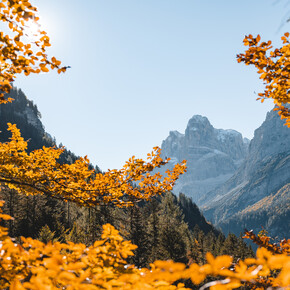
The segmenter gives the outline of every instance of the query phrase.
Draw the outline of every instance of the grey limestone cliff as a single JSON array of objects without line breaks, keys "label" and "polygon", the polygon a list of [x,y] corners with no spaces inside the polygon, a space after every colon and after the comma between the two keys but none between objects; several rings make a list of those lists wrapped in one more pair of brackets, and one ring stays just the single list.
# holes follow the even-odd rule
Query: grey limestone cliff
[{"label": "grey limestone cliff", "polygon": [[[225,231],[229,230],[238,232],[243,230],[243,228],[248,227],[247,223],[241,217],[242,213],[249,212],[247,209],[251,208],[251,214],[260,205],[262,200],[265,202],[270,202],[269,196],[274,195],[283,187],[290,182],[290,129],[286,127],[274,110],[267,114],[266,120],[255,132],[254,137],[249,145],[249,150],[246,158],[240,167],[232,177],[223,184],[209,192],[200,202],[206,217],[216,224],[221,226]],[[283,205],[288,207],[288,211],[281,211],[287,215],[289,210],[289,196],[284,200]],[[267,225],[267,219],[271,217],[266,214],[264,218],[264,226]],[[229,227],[230,220],[236,225],[235,229]],[[267,230],[272,231],[270,226]]]},{"label": "grey limestone cliff", "polygon": [[198,205],[207,193],[230,178],[234,173],[242,162],[246,155],[248,144],[247,140],[244,140],[241,134],[234,130],[230,130],[216,129],[212,126],[207,118],[199,115],[194,115],[189,121],[184,135],[176,131],[171,131],[168,137],[162,143],[162,153],[164,158],[166,156],[171,158],[170,167],[183,160],[187,160],[187,171],[178,181],[174,189],[174,193],[182,192],[191,197]]}]

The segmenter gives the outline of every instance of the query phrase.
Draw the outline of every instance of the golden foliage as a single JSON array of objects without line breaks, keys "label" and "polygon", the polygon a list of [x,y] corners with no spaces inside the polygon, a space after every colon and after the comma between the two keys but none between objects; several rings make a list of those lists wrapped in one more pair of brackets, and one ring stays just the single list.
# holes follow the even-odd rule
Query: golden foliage
[{"label": "golden foliage", "polygon": [[[206,284],[201,288],[220,289],[233,289],[245,285],[258,289],[263,289],[269,286],[290,288],[290,270],[289,241],[283,241],[280,247],[269,246],[269,241],[264,236],[256,239],[263,246],[257,250],[256,258],[246,259],[234,265],[231,256],[222,256],[214,258],[212,254],[207,253],[207,263],[201,266],[194,263],[187,267],[183,264],[170,261],[155,261],[149,269],[139,269],[132,265],[127,264],[126,259],[136,247],[129,241],[124,241],[117,230],[109,224],[103,226],[102,239],[88,248],[83,244],[51,242],[46,244],[31,238],[22,238],[21,245],[8,236],[6,228],[0,226],[0,288],[17,290],[62,289],[148,289],[185,289],[184,283],[172,284],[178,281],[190,279],[194,284],[201,284],[208,276],[225,278]],[[7,124],[12,135],[10,142],[0,144],[0,182],[25,194],[45,194],[52,197],[75,202],[81,205],[92,206],[99,204],[114,203],[119,206],[127,206],[140,199],[147,199],[154,195],[170,190],[180,174],[185,171],[185,161],[178,165],[163,178],[159,173],[151,173],[157,168],[167,163],[168,159],[163,161],[160,155],[160,150],[157,146],[148,157],[148,162],[132,157],[121,170],[112,170],[102,174],[89,169],[89,160],[85,157],[70,165],[56,162],[63,150],[45,147],[27,154],[27,145],[15,125]],[[12,100],[4,98],[4,93],[8,93],[16,74],[24,72],[25,74],[45,72],[57,68],[59,73],[65,71],[67,67],[60,67],[60,62],[53,57],[49,60],[45,49],[51,45],[45,31],[37,31],[35,40],[31,40],[26,28],[33,22],[38,23],[37,9],[30,4],[29,0],[3,0],[0,4],[0,21],[7,23],[11,35],[0,33],[0,104]],[[260,37],[247,36],[244,42],[249,48],[245,55],[238,56],[238,60],[257,67],[262,78],[267,84],[265,94],[259,94],[261,98],[273,98],[279,109],[280,114],[290,124],[289,111],[282,105],[289,102],[288,92],[289,88],[289,34],[285,34],[283,47],[270,53],[270,57],[265,56],[272,43],[260,43]],[[0,208],[0,220],[10,220],[10,216],[4,215]],[[254,239],[251,233],[248,237]]]},{"label": "golden foliage", "polygon": [[266,86],[264,92],[258,94],[262,102],[267,98],[272,98],[277,108],[274,109],[277,110],[282,119],[286,119],[286,125],[290,128],[290,109],[284,106],[290,103],[290,98],[289,94],[290,88],[290,50],[289,33],[287,32],[281,38],[283,45],[282,47],[271,50],[273,47],[271,41],[265,42],[261,42],[261,38],[259,34],[256,38],[250,34],[244,38],[244,45],[249,47],[244,54],[237,55],[237,62],[243,62],[247,65],[254,65],[257,69],[257,71]]},{"label": "golden foliage", "polygon": [[13,134],[8,143],[0,143],[0,183],[5,184],[21,193],[29,195],[38,194],[44,194],[61,200],[72,201],[84,206],[92,206],[102,204],[114,203],[118,206],[126,206],[131,205],[134,201],[142,199],[146,200],[155,195],[171,190],[175,182],[182,173],[186,170],[186,162],[184,161],[180,164],[175,165],[174,169],[166,171],[167,176],[163,177],[159,172],[152,173],[153,170],[167,163],[170,159],[164,160],[160,157],[161,151],[158,147],[155,147],[153,152],[149,154],[147,163],[141,159],[137,159],[133,156],[120,170],[110,170],[104,173],[95,173],[95,171],[89,168],[89,160],[87,157],[81,158],[72,164],[59,164],[57,160],[64,149],[46,147],[27,153],[27,143],[21,136],[20,132],[15,125],[8,124],[8,129]]},{"label": "golden foliage", "polygon": [[16,74],[24,73],[26,75],[33,73],[47,72],[51,69],[57,69],[58,73],[65,72],[66,67],[60,67],[61,62],[54,57],[49,59],[45,49],[51,45],[50,40],[45,31],[40,30],[39,19],[37,16],[37,8],[31,5],[30,1],[26,0],[2,0],[0,4],[0,21],[1,21],[7,24],[8,33],[0,32],[0,103],[12,102],[11,98],[5,99],[4,94],[9,92],[11,88],[11,82],[13,82]]},{"label": "golden foliage", "polygon": [[[189,279],[197,285],[203,282],[206,277],[224,277],[224,279],[208,283],[201,288],[220,289],[234,289],[246,284],[254,289],[262,289],[266,286],[290,288],[290,257],[286,254],[273,254],[265,248],[258,248],[256,258],[245,259],[233,265],[231,256],[221,256],[214,258],[212,254],[207,253],[207,264],[200,266],[194,263],[187,267],[183,264],[170,261],[156,261],[152,264],[150,269],[145,268],[139,269],[132,265],[127,265],[126,258],[131,255],[136,247],[129,241],[124,241],[117,230],[107,223],[103,228],[103,233],[100,241],[96,241],[92,246],[88,247],[82,244],[51,242],[45,244],[31,238],[22,238],[21,246],[7,236],[6,228],[0,227],[0,289],[22,290],[27,289],[33,290],[44,289],[137,289],[186,289],[183,283],[176,284],[175,282]],[[0,219],[7,219],[11,217],[2,214],[0,209]],[[276,271],[276,275],[271,276],[272,271]]]},{"label": "golden foliage", "polygon": [[250,239],[251,240],[257,245],[260,247],[264,247],[265,248],[269,251],[275,254],[286,254],[290,255],[290,239],[286,240],[286,239],[281,240],[279,244],[275,243],[270,243],[270,237],[269,237],[265,234],[262,233],[257,236],[252,232],[254,231],[247,231],[246,229],[244,238]]}]

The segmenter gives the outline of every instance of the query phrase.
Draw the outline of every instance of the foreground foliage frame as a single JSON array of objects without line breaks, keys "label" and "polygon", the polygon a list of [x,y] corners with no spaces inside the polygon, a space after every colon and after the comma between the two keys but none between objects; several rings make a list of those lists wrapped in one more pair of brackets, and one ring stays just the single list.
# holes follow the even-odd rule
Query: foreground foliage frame
[{"label": "foreground foliage frame", "polygon": [[[154,261],[150,269],[144,268],[140,269],[126,263],[126,258],[131,255],[136,247],[129,241],[125,241],[113,226],[106,224],[103,228],[103,236],[89,248],[83,244],[51,242],[45,244],[31,238],[21,238],[21,244],[9,237],[6,228],[0,226],[0,288],[5,289],[23,290],[29,289],[185,289],[185,285],[179,281],[189,280],[196,285],[202,284],[207,277],[218,277],[217,281],[209,282],[200,288],[233,289],[244,285],[255,289],[278,288],[283,287],[289,289],[290,281],[290,273],[289,240],[281,242],[280,246],[270,244],[268,237],[258,237],[249,232],[245,235],[260,246],[257,251],[256,258],[249,258],[234,264],[231,256],[220,256],[216,258],[208,252],[206,265],[176,263],[172,261]],[[146,199],[171,189],[180,174],[185,171],[185,162],[179,164],[163,178],[159,173],[152,174],[153,170],[165,164],[168,160],[163,161],[158,147],[148,156],[149,163],[132,157],[121,170],[113,170],[101,175],[89,169],[89,161],[85,156],[72,164],[60,164],[56,162],[63,149],[45,147],[27,154],[27,142],[24,141],[15,125],[8,124],[12,135],[10,142],[0,144],[0,182],[22,193],[29,194],[43,194],[90,207],[99,204],[113,203],[119,206],[128,206],[141,199]],[[11,98],[5,99],[5,94],[11,90],[11,84],[17,74],[25,74],[47,72],[51,69],[57,69],[58,73],[65,72],[68,67],[61,67],[61,62],[54,57],[49,59],[45,49],[50,46],[50,40],[45,31],[37,31],[37,40],[31,41],[27,32],[31,21],[37,23],[37,9],[27,0],[3,0],[0,4],[0,21],[6,23],[11,34],[0,33],[0,103],[11,102]],[[289,103],[289,32],[282,37],[283,47],[270,52],[270,57],[266,53],[272,48],[270,42],[260,42],[260,36],[254,38],[250,35],[243,41],[250,49],[239,56],[237,61],[255,65],[267,86],[264,94],[258,95],[263,99],[272,98],[278,107],[280,116],[286,119],[286,124],[290,126],[289,110],[283,105]],[[10,220],[10,216],[3,214],[1,209],[0,220]]]},{"label": "foreground foliage frame", "polygon": [[[194,263],[189,266],[171,261],[156,261],[152,264],[150,269],[144,268],[138,268],[133,265],[128,265],[126,260],[137,247],[129,241],[124,241],[117,230],[111,224],[105,224],[103,228],[103,233],[100,240],[95,242],[92,246],[87,247],[83,244],[51,242],[46,244],[31,238],[21,238],[21,244],[17,243],[7,235],[7,229],[0,226],[0,289],[22,290],[27,289],[35,290],[40,289],[145,289],[187,289],[181,281],[191,280],[193,284],[199,285],[208,277],[224,278],[205,284],[201,289],[207,288],[214,289],[233,289],[245,285],[254,289],[264,289],[268,287],[284,287],[289,290],[290,280],[290,240],[281,242],[280,246],[269,244],[268,237],[257,237],[251,232],[247,232],[247,237],[264,246],[257,249],[256,258],[248,258],[233,265],[233,257],[225,255],[214,258],[211,253],[207,253],[207,264],[201,265]],[[10,216],[0,213],[0,220],[10,220]],[[1,207],[4,202],[0,202]]]}]

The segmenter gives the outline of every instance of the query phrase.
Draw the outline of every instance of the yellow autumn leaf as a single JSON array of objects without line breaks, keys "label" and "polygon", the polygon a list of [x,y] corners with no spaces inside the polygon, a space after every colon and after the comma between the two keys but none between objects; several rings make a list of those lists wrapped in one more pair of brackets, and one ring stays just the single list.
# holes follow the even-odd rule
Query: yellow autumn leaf
[{"label": "yellow autumn leaf", "polygon": [[49,70],[46,66],[42,66],[41,69],[42,72],[49,72]]}]

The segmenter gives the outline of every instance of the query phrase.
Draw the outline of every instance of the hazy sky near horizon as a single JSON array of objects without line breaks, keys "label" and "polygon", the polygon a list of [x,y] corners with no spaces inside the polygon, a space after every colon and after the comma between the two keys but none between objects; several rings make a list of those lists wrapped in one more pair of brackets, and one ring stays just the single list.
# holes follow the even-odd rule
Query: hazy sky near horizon
[{"label": "hazy sky near horizon", "polygon": [[256,128],[260,126],[273,104],[269,101],[262,104],[256,100],[256,93],[262,91],[263,87],[254,68],[236,62],[236,54],[244,51],[243,40],[245,34],[261,34],[263,40],[271,40],[279,47],[281,35],[289,29],[289,24],[281,25],[290,9],[288,1],[262,0],[227,1],[199,0],[89,0],[82,1],[69,0],[40,0],[32,2],[38,7],[43,26],[51,38],[52,46],[48,52],[72,68],[63,75],[59,75],[55,72],[27,77],[19,77],[14,84],[36,103],[42,115],[42,120],[47,132],[56,137],[57,142],[63,144],[77,155],[87,155],[92,162],[103,170],[121,167],[127,159],[133,155],[144,157],[155,146],[160,146],[171,130],[177,130],[183,134],[188,121],[195,113],[206,116],[215,128],[234,129],[242,133],[244,137],[252,138]]}]

